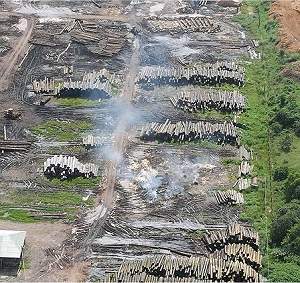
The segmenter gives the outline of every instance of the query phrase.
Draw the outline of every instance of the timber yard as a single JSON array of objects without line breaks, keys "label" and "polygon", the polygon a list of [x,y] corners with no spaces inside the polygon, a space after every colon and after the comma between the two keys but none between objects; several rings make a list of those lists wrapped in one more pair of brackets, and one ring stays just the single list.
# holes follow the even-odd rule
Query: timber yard
[{"label": "timber yard", "polygon": [[[263,39],[250,32],[240,19],[256,12],[251,1],[231,0],[9,0],[0,1],[0,175],[0,281],[24,282],[83,282],[257,282],[274,280],[276,255],[272,236],[277,207],[275,183],[277,170],[272,151],[272,132],[263,129],[259,115],[253,111],[263,106],[261,115],[269,115],[268,86],[264,85],[262,102],[255,101],[249,89],[260,84],[252,81],[257,71],[249,72],[267,59]],[[258,31],[271,26],[263,24],[265,10],[258,5],[268,5],[255,0],[258,9]],[[268,158],[264,159],[259,139],[264,139]],[[285,236],[292,241],[292,227]],[[288,251],[281,248],[281,260],[287,260],[283,254]],[[266,75],[261,83],[268,84]],[[251,126],[262,128],[255,132]],[[299,212],[294,224],[300,221]],[[270,125],[274,121],[266,116]],[[300,165],[296,157],[293,164]]]}]

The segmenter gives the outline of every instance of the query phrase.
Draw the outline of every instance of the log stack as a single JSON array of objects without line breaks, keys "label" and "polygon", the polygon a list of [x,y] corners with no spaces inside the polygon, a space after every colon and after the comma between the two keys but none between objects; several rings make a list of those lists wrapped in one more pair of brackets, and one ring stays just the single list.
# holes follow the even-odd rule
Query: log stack
[{"label": "log stack", "polygon": [[194,90],[184,91],[179,94],[175,97],[170,98],[172,104],[177,108],[190,112],[194,112],[200,110],[207,110],[214,109],[219,110],[225,112],[239,112],[245,110],[245,96],[240,95],[238,91],[224,91],[212,89],[202,89],[198,90]]},{"label": "log stack", "polygon": [[105,68],[97,72],[95,71],[88,73],[84,74],[81,81],[72,81],[72,80],[60,82],[46,77],[42,80],[34,80],[32,84],[33,91],[36,93],[52,94],[58,97],[78,97],[95,99],[110,98],[111,88],[110,82],[115,82],[116,78],[115,76],[110,74]]},{"label": "log stack", "polygon": [[82,164],[84,163],[79,162],[77,158],[70,156],[56,155],[47,159],[44,163],[44,175],[49,178],[58,178],[62,180],[74,178],[78,177],[91,178],[98,176],[99,172],[99,168],[97,165],[90,163]]},{"label": "log stack", "polygon": [[103,145],[104,140],[102,139],[104,138],[97,136],[89,135],[85,137],[83,137],[83,144],[87,149],[99,147],[99,146]]},{"label": "log stack", "polygon": [[213,21],[210,17],[200,16],[191,16],[169,17],[165,16],[165,17],[152,16],[145,20],[144,24],[148,30],[154,33],[161,32],[166,32],[174,34],[177,33],[191,33],[195,32],[208,33],[215,33],[221,31],[221,26],[217,22]]},{"label": "log stack", "polygon": [[252,247],[256,251],[258,251],[259,245],[259,238],[258,233],[247,227],[242,226],[236,223],[235,224],[229,225],[226,229],[218,231],[211,232],[204,235],[203,240],[204,244],[205,244],[207,249],[211,252],[218,250],[224,249],[226,245],[231,244],[246,244]]},{"label": "log stack", "polygon": [[250,266],[245,263],[240,261],[226,260],[220,257],[184,257],[162,256],[156,256],[152,257],[147,257],[141,260],[124,261],[115,275],[107,277],[103,282],[215,282],[230,282],[260,282],[260,277],[258,272]]},{"label": "log stack", "polygon": [[216,63],[214,64],[208,64],[191,67],[170,68],[160,67],[155,67],[149,66],[142,68],[142,69],[137,79],[137,83],[142,85],[144,87],[150,87],[164,85],[180,86],[189,85],[209,85],[214,86],[226,83],[241,86],[244,84],[244,68],[233,68],[235,69],[228,68],[228,63]]},{"label": "log stack", "polygon": [[228,143],[234,145],[236,145],[238,139],[236,127],[231,122],[217,123],[213,124],[213,123],[201,121],[197,122],[181,121],[176,123],[172,123],[167,119],[165,123],[158,123],[154,122],[147,125],[143,128],[140,135],[141,139],[152,141],[155,140],[171,142],[171,141],[182,142],[187,141],[202,140],[207,139],[215,141],[218,143]]},{"label": "log stack", "polygon": [[219,191],[215,193],[215,197],[218,203],[218,204],[222,205],[226,204],[233,205],[239,205],[244,204],[244,199],[243,194],[240,193],[234,190],[228,190],[226,191]]}]

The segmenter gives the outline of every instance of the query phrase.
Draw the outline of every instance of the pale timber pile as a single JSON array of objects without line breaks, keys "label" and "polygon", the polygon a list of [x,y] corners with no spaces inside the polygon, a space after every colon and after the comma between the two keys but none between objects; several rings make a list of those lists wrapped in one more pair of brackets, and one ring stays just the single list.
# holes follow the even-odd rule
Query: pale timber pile
[{"label": "pale timber pile", "polygon": [[175,123],[171,123],[171,121],[167,119],[165,123],[158,123],[154,122],[147,125],[142,129],[140,137],[145,140],[154,141],[152,140],[167,141],[177,141],[182,142],[186,141],[201,140],[207,139],[215,141],[219,143],[227,143],[235,145],[238,141],[237,131],[235,126],[231,123],[227,122],[214,124],[209,122],[200,121],[198,122],[182,121]]},{"label": "pale timber pile", "polygon": [[240,160],[245,160],[249,161],[252,160],[252,152],[247,150],[243,145],[241,146],[240,146],[239,150]]},{"label": "pale timber pile", "polygon": [[211,33],[215,33],[220,31],[221,29],[220,25],[208,17],[202,16],[191,16],[169,17],[162,17],[152,16],[146,20],[145,26],[152,32],[156,33],[157,32],[168,32],[173,34],[176,33],[190,33],[194,32]]},{"label": "pale timber pile", "polygon": [[257,251],[259,247],[259,238],[258,233],[249,228],[242,226],[238,224],[233,224],[223,230],[211,232],[204,235],[203,241],[209,251],[214,252],[214,251],[223,249],[226,245],[231,244],[246,244],[250,246]]},{"label": "pale timber pile", "polygon": [[104,69],[98,72],[94,71],[90,73],[84,74],[82,80],[78,81],[72,81],[72,80],[60,82],[46,77],[42,80],[34,80],[32,84],[33,91],[36,93],[54,94],[58,97],[79,97],[95,99],[106,98],[112,97],[110,96],[111,91],[110,80],[114,80],[116,78],[114,76],[109,74],[107,70]]},{"label": "pale timber pile", "polygon": [[244,69],[233,70],[229,70],[221,67],[216,64],[207,65],[185,68],[184,67],[178,68],[152,67],[149,66],[142,68],[137,80],[137,83],[145,87],[152,87],[156,85],[171,85],[175,86],[192,85],[210,85],[214,86],[219,85],[225,83],[230,84],[234,84],[240,86],[244,84]]},{"label": "pale timber pile", "polygon": [[103,145],[104,140],[102,139],[104,138],[97,136],[89,135],[85,137],[83,137],[83,144],[86,148],[90,149],[91,148],[99,147],[99,146]]},{"label": "pale timber pile", "polygon": [[229,190],[225,191],[219,191],[215,193],[216,201],[217,199],[218,204],[227,204],[231,205],[240,204],[244,204],[244,199],[243,194],[240,193],[234,190]]},{"label": "pale timber pile", "polygon": [[181,109],[185,111],[194,112],[198,110],[216,109],[222,111],[235,111],[233,112],[243,111],[245,107],[245,100],[244,96],[240,95],[238,91],[225,91],[210,89],[199,89],[195,90],[183,91],[175,97],[171,97],[170,99],[174,107]]},{"label": "pale timber pile", "polygon": [[123,262],[116,274],[108,276],[103,282],[217,282],[229,281],[234,282],[260,282],[260,277],[258,272],[250,266],[243,262],[238,261],[226,260],[220,257],[183,257],[161,256],[156,256],[154,257],[148,257],[141,260],[127,261]]},{"label": "pale timber pile", "polygon": [[236,183],[235,183],[233,187],[236,187],[237,186],[240,191],[248,189],[251,185],[252,187],[252,183],[251,179],[247,178],[239,178]]},{"label": "pale timber pile", "polygon": [[251,167],[248,161],[245,161],[243,160],[240,165],[239,167],[239,171],[238,175],[241,177],[242,176],[247,176],[251,175]]},{"label": "pale timber pile", "polygon": [[47,159],[44,163],[44,175],[49,178],[58,178],[63,180],[68,179],[79,177],[90,178],[98,176],[99,168],[97,165],[91,163],[83,164],[75,157],[59,155],[61,156],[56,155]]},{"label": "pale timber pile", "polygon": [[244,244],[228,244],[227,246],[226,244],[224,251],[227,256],[227,259],[234,260],[238,259],[236,260],[242,261],[246,263],[252,267],[253,269],[258,270],[260,269],[262,261],[262,256],[259,250],[254,250],[251,246]]}]

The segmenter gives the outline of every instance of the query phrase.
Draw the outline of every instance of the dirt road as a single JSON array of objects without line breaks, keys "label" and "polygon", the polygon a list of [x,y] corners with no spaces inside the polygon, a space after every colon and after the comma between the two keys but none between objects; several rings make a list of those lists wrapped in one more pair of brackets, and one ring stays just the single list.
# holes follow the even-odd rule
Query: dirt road
[{"label": "dirt road", "polygon": [[12,76],[13,72],[16,68],[17,63],[24,54],[28,46],[28,42],[31,36],[34,26],[34,20],[32,17],[28,17],[27,19],[26,17],[27,22],[27,26],[22,36],[19,40],[12,48],[11,52],[10,52],[3,58],[2,59],[2,63],[0,71],[0,91],[8,88],[10,80]]}]

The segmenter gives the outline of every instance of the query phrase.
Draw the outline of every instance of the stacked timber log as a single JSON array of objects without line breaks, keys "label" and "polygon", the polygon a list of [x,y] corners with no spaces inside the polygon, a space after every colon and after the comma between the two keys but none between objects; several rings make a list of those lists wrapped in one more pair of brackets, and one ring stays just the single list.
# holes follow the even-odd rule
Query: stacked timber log
[{"label": "stacked timber log", "polygon": [[203,241],[209,251],[212,252],[223,249],[226,245],[231,244],[246,244],[250,246],[257,251],[259,247],[259,238],[258,233],[249,228],[240,225],[236,223],[227,227],[227,229],[211,232],[203,236]]},{"label": "stacked timber log", "polygon": [[104,282],[212,282],[216,281],[221,282],[259,282],[260,278],[259,273],[244,262],[229,260],[224,260],[223,258],[203,257],[183,257],[161,256],[156,256],[152,257],[147,257],[141,260],[126,261],[122,263],[117,273],[113,276],[106,278]]},{"label": "stacked timber log", "polygon": [[224,66],[220,66],[219,64],[204,64],[206,65],[186,68],[183,67],[179,68],[149,67],[149,66],[143,68],[138,76],[137,83],[145,87],[149,87],[157,85],[171,85],[175,86],[192,85],[213,85],[211,86],[219,85],[225,83],[230,84],[234,84],[240,86],[244,85],[244,71],[242,68],[234,69],[228,69]]},{"label": "stacked timber log", "polygon": [[238,91],[224,91],[212,89],[202,89],[198,90],[194,90],[184,91],[179,94],[175,97],[171,97],[170,99],[174,107],[181,109],[185,111],[194,112],[199,110],[216,109],[222,111],[236,111],[234,112],[242,111],[245,107],[245,100],[244,96],[240,95]]},{"label": "stacked timber log", "polygon": [[99,168],[97,165],[90,163],[84,164],[78,161],[79,160],[75,157],[59,155],[61,156],[56,155],[47,159],[44,163],[44,175],[49,178],[58,178],[62,180],[74,178],[79,177],[90,178],[98,176]]},{"label": "stacked timber log", "polygon": [[241,145],[239,149],[240,151],[240,160],[244,161],[243,160],[249,161],[252,160],[252,152],[247,150],[243,145],[242,146]]},{"label": "stacked timber log", "polygon": [[224,250],[226,255],[228,259],[232,260],[236,260],[243,261],[247,264],[251,266],[253,269],[258,270],[260,269],[262,262],[262,256],[259,250],[254,250],[251,246],[244,244],[237,244],[233,243],[235,244],[230,244],[226,245]]},{"label": "stacked timber log", "polygon": [[152,16],[145,20],[145,24],[146,28],[155,33],[158,32],[166,32],[174,34],[175,33],[190,33],[194,32],[211,33],[215,33],[220,31],[221,29],[220,25],[208,17],[202,16],[191,16],[169,17],[162,17]]},{"label": "stacked timber log", "polygon": [[110,74],[107,70],[103,69],[98,72],[94,71],[90,73],[85,73],[81,81],[72,81],[72,80],[60,82],[46,77],[42,80],[38,81],[34,80],[32,84],[33,91],[36,93],[42,93],[49,94],[51,93],[59,97],[82,97],[95,99],[104,98],[110,98],[111,89],[110,82],[115,79],[115,76]]},{"label": "stacked timber log", "polygon": [[1,140],[0,143],[0,151],[20,151],[26,151],[30,149],[31,143],[27,141],[15,140]]},{"label": "stacked timber log", "polygon": [[102,139],[104,138],[97,136],[89,135],[85,137],[83,137],[83,145],[88,149],[98,147],[102,145],[103,145],[104,140]]},{"label": "stacked timber log", "polygon": [[243,176],[249,176],[251,173],[251,167],[248,161],[243,160],[240,165],[239,168],[239,173],[238,173],[240,177]]},{"label": "stacked timber log", "polygon": [[244,198],[242,194],[234,190],[229,190],[225,191],[219,191],[215,193],[215,197],[219,205],[220,204],[224,204],[235,205],[244,204]]},{"label": "stacked timber log", "polygon": [[165,141],[176,141],[180,142],[198,140],[202,140],[207,139],[215,141],[219,143],[227,143],[235,145],[237,143],[238,139],[236,127],[231,123],[227,122],[221,123],[213,123],[201,121],[197,122],[181,121],[176,123],[172,123],[167,119],[165,123],[158,123],[154,122],[147,125],[143,128],[140,135],[141,139],[152,141],[154,140]]}]

